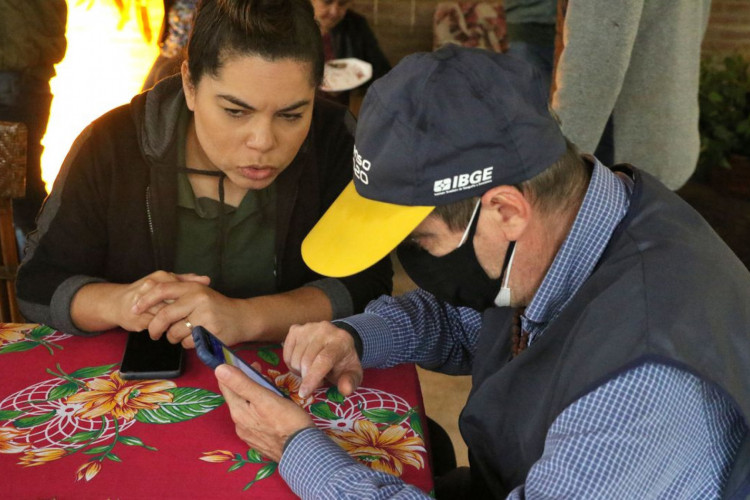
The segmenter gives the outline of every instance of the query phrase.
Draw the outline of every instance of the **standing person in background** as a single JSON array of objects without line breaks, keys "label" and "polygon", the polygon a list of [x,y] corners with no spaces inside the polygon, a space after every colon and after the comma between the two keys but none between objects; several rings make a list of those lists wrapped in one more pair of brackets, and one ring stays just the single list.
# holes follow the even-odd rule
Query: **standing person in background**
[{"label": "standing person in background", "polygon": [[650,2],[643,0],[608,2],[600,0],[569,0],[563,20],[562,47],[556,69],[552,105],[562,121],[563,132],[585,152],[593,152],[599,142],[608,119],[612,115],[614,132],[613,139],[614,161],[631,163],[654,175],[672,190],[680,188],[694,172],[699,152],[698,109],[698,91],[701,42],[706,29],[710,8],[710,0],[677,0],[665,2]]},{"label": "standing person in background", "polygon": [[74,142],[39,218],[40,229],[29,238],[29,250],[20,267],[17,282],[19,304],[25,317],[69,333],[90,335],[119,326],[132,332],[148,328],[155,339],[165,333],[170,341],[192,346],[192,324],[204,326],[228,344],[251,340],[282,340],[293,323],[344,316],[363,309],[367,302],[391,291],[391,266],[388,257],[362,273],[343,279],[324,278],[305,266],[299,251],[302,239],[351,178],[352,118],[346,108],[314,96],[323,74],[322,41],[309,0],[203,0],[198,8],[181,74],[169,78],[91,123]]},{"label": "standing person in background", "polygon": [[[391,69],[391,65],[383,53],[374,34],[370,28],[365,17],[351,10],[352,0],[311,0],[315,11],[315,17],[319,24],[323,40],[324,53],[326,61],[342,58],[356,58],[372,64],[372,78],[370,82],[382,76]],[[328,96],[346,105],[349,101],[349,92],[342,92]]]},{"label": "standing person in background", "polygon": [[26,124],[28,132],[26,179],[26,194],[24,198],[13,200],[14,222],[19,246],[23,248],[25,236],[35,228],[35,218],[47,193],[41,173],[42,140],[48,124],[52,99],[49,82],[55,74],[54,65],[62,60],[66,51],[66,40],[67,6],[65,0],[0,0],[0,121],[20,122]]},{"label": "standing person in background", "polygon": [[553,71],[557,14],[557,0],[505,0],[504,5],[509,46],[507,54],[524,60],[534,65],[540,70],[545,88],[550,88]]}]

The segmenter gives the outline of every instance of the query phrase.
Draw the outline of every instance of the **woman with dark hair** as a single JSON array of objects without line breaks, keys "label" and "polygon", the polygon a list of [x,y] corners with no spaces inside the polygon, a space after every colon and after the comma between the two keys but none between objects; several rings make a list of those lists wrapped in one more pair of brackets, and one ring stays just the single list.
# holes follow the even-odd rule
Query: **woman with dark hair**
[{"label": "woman with dark hair", "polygon": [[[365,17],[351,9],[352,0],[311,0],[323,39],[325,61],[344,58],[356,58],[372,64],[372,78],[365,83],[365,87],[388,72],[391,68],[390,62],[383,52]],[[143,90],[150,88],[158,81],[177,72],[184,57],[184,51],[194,19],[194,13],[199,0],[165,0],[165,12],[160,52],[144,82]],[[349,101],[350,92],[325,92],[321,91],[322,95],[346,105]]]},{"label": "woman with dark hair", "polygon": [[391,290],[391,267],[387,258],[360,274],[340,279],[323,278],[306,267],[299,252],[302,239],[351,178],[351,117],[344,108],[314,97],[324,69],[321,38],[309,0],[204,0],[199,7],[181,72],[92,122],[73,144],[39,218],[39,230],[32,235],[17,281],[19,303],[26,318],[72,333],[86,335],[118,327],[133,331],[148,328],[154,338],[166,333],[169,340],[192,347],[191,326],[201,324],[229,344],[250,340],[280,340],[292,324],[341,317],[363,309],[368,301]]}]

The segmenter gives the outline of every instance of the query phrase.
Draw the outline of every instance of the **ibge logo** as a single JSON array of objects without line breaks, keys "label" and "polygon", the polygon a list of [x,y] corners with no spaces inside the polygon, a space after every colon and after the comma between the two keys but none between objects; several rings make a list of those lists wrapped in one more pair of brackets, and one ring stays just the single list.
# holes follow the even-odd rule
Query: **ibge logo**
[{"label": "ibge logo", "polygon": [[355,145],[353,153],[353,166],[354,176],[358,179],[364,184],[369,184],[368,172],[370,171],[371,166],[371,162],[361,156]]},{"label": "ibge logo", "polygon": [[434,181],[434,195],[439,196],[477,187],[492,182],[493,166],[488,166],[483,169],[477,170],[469,174],[463,174],[455,175],[451,177]]}]

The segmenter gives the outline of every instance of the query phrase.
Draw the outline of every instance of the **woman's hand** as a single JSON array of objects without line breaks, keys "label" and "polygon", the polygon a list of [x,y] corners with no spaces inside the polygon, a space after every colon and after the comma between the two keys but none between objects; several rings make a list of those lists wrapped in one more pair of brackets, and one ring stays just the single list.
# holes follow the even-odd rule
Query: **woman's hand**
[{"label": "woman's hand", "polygon": [[193,326],[201,325],[229,345],[250,339],[247,333],[253,331],[253,324],[247,319],[253,317],[250,308],[252,299],[235,299],[229,298],[199,282],[192,281],[163,282],[142,295],[133,308],[134,314],[142,314],[158,307],[147,327],[152,338],[156,339],[165,334],[171,343],[181,343],[187,348],[194,347],[191,331]]},{"label": "woman's hand", "polygon": [[147,307],[139,309],[134,306],[156,288],[164,284],[184,282],[190,282],[207,285],[210,281],[208,277],[191,274],[177,275],[173,273],[162,271],[156,271],[130,284],[102,283],[93,283],[83,286],[75,295],[71,304],[71,317],[78,328],[85,331],[101,331],[116,327],[120,327],[129,331],[139,331],[147,328],[154,317],[168,303],[161,301],[153,302]]},{"label": "woman's hand", "polygon": [[134,307],[134,313],[141,314],[159,307],[148,327],[152,338],[159,338],[165,331],[169,340],[189,348],[195,346],[191,336],[191,326],[202,326],[215,335],[226,344],[232,345],[245,341],[282,341],[293,324],[330,319],[332,313],[329,299],[323,291],[314,287],[302,287],[287,292],[244,299],[229,298],[201,283],[180,281],[176,282],[162,283],[154,287],[140,298]]}]

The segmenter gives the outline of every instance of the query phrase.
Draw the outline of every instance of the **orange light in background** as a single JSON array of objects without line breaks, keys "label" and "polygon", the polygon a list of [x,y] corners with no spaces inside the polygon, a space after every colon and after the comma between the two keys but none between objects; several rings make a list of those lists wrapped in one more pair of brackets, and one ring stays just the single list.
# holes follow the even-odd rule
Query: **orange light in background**
[{"label": "orange light in background", "polygon": [[[49,123],[43,142],[45,148],[42,158],[42,175],[49,191],[63,161],[76,137],[89,123],[107,111],[127,102],[140,91],[143,81],[158,53],[157,39],[163,17],[163,0],[68,0],[68,21],[66,33],[68,44],[65,58],[56,66],[57,76],[51,80],[52,92],[54,96]],[[137,8],[144,6],[148,16],[148,26],[144,25],[140,13]],[[151,42],[147,41],[143,35],[149,31],[152,35]],[[118,5],[125,5],[123,10],[118,9]]]}]

